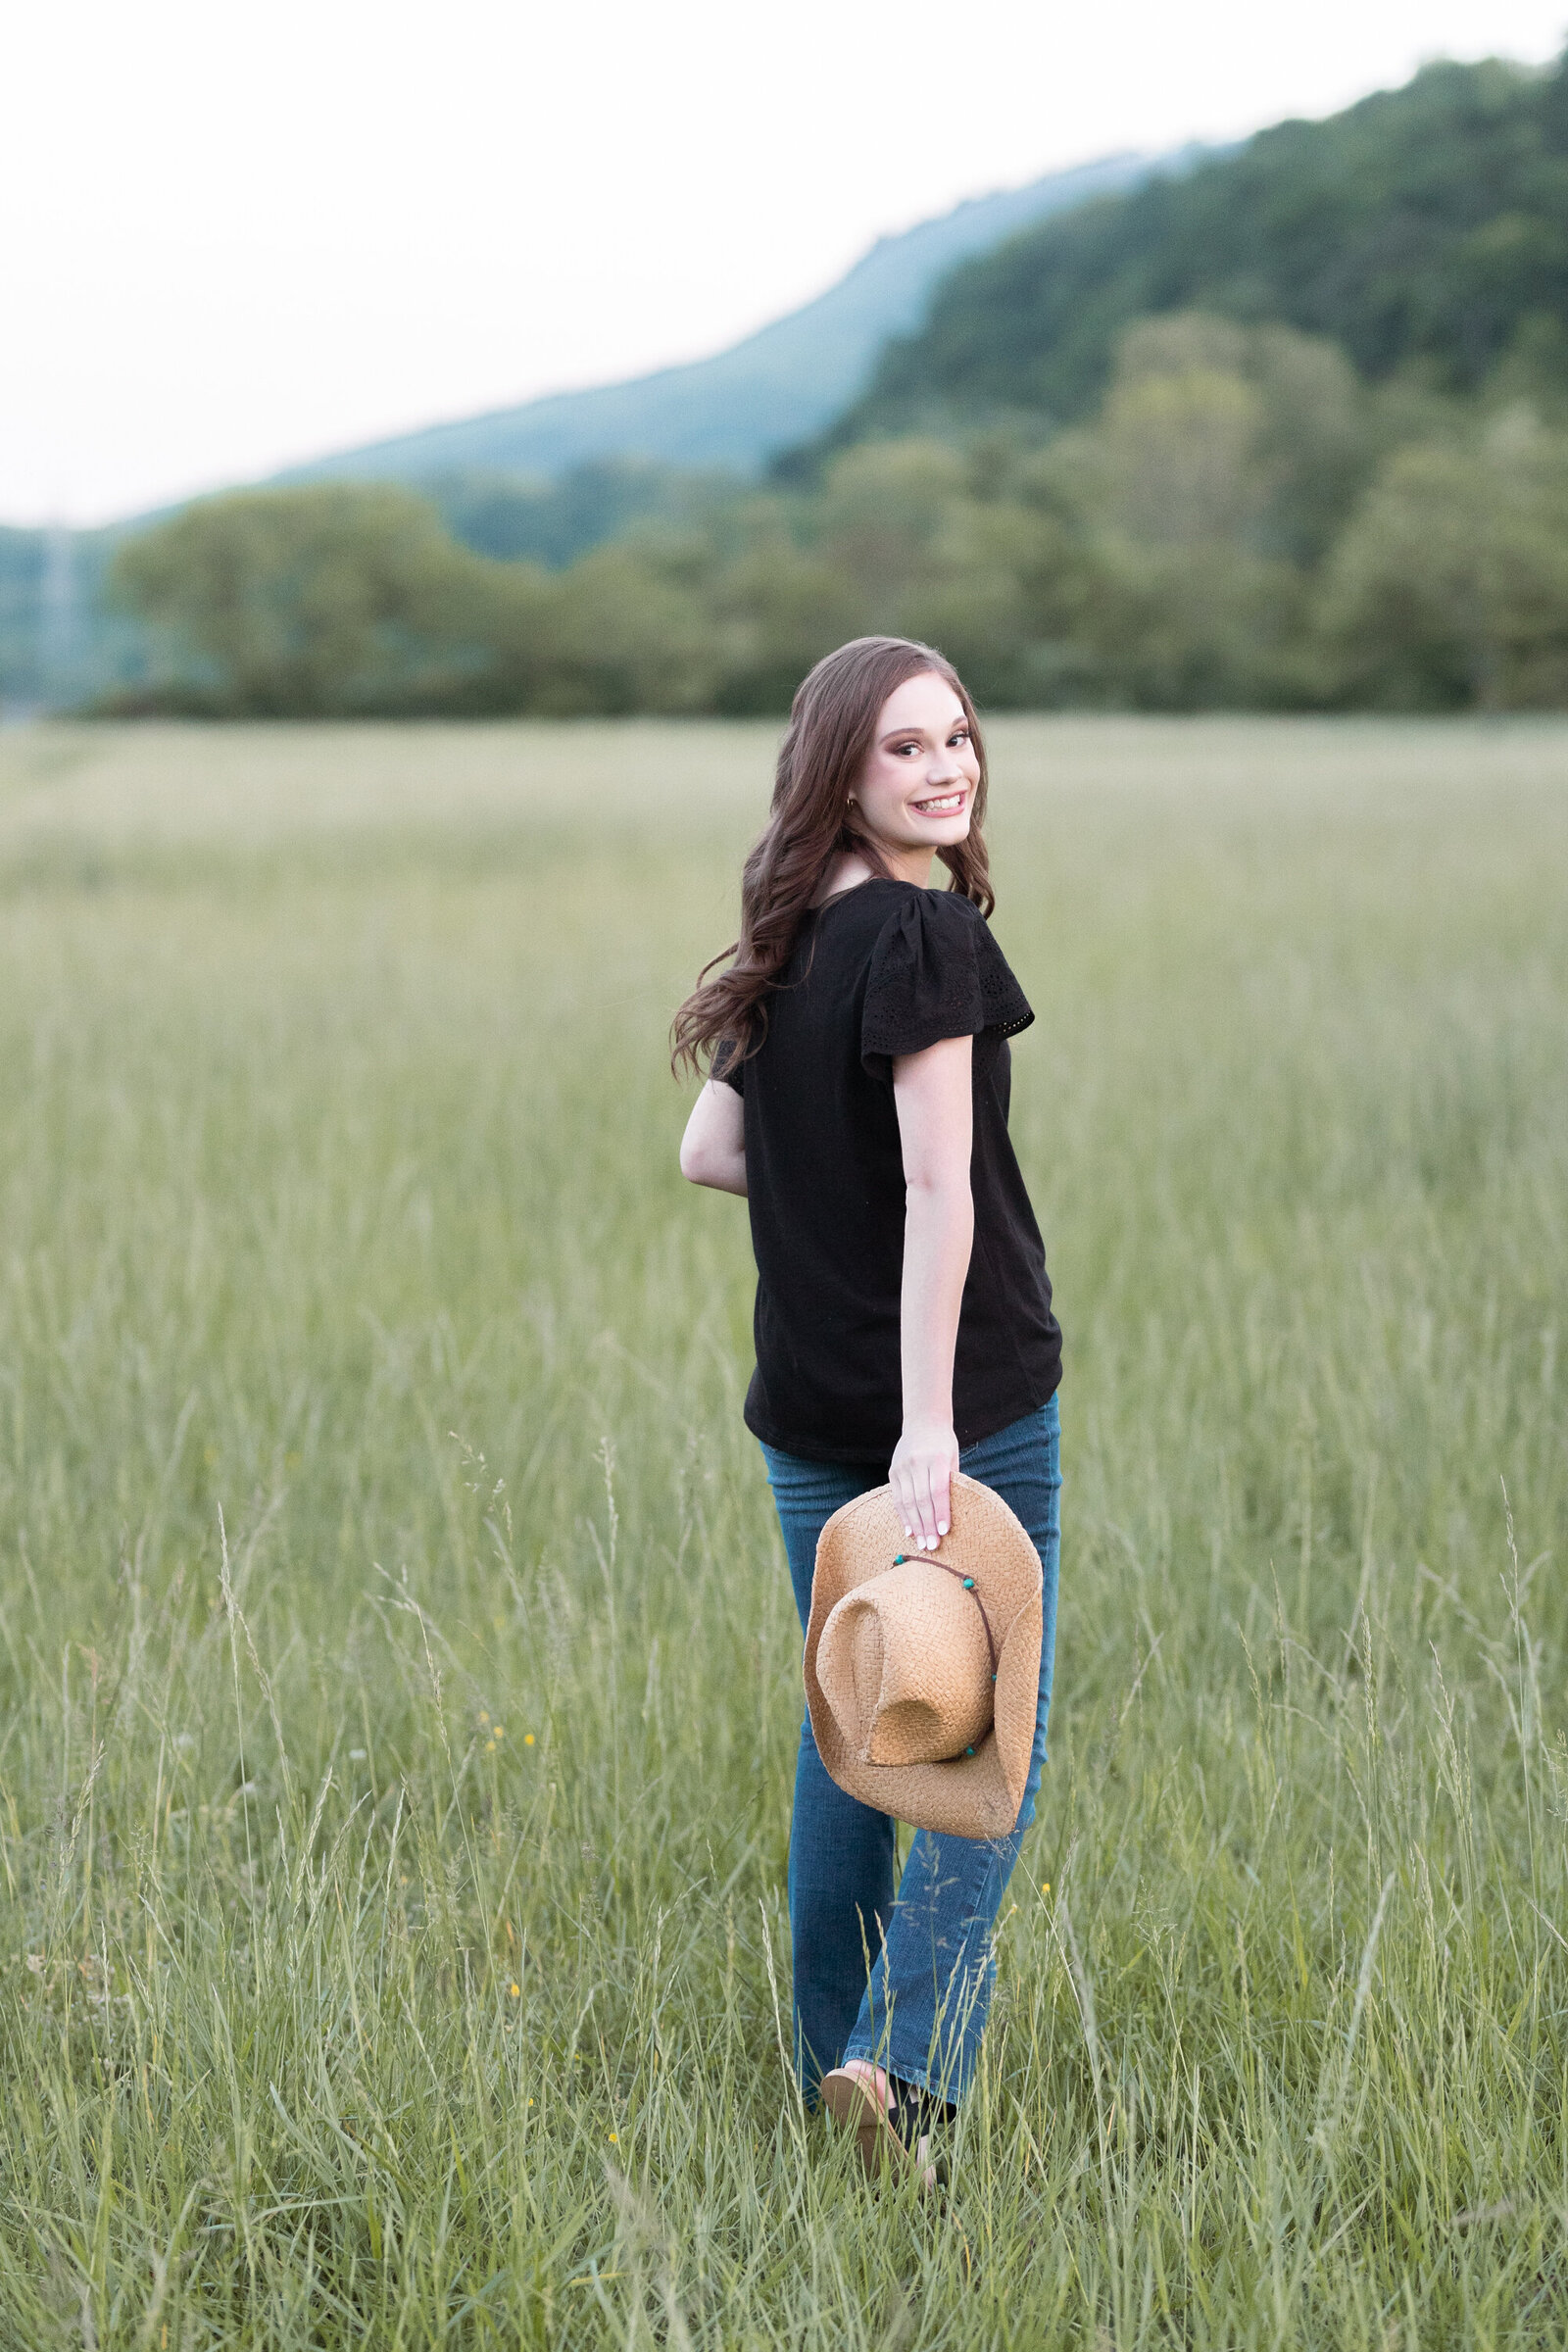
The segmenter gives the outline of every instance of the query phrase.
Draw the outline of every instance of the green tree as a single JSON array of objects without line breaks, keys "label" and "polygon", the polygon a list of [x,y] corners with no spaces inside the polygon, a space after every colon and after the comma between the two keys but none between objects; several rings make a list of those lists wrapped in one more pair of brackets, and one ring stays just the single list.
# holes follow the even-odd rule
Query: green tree
[{"label": "green tree", "polygon": [[802,544],[802,502],[771,498],[747,501],[731,513],[727,527],[715,529],[714,564],[700,585],[713,632],[719,671],[714,697],[715,709],[735,715],[786,712],[801,679],[819,658],[862,629],[865,607],[856,584],[817,546]]},{"label": "green tree", "polygon": [[912,585],[925,581],[939,562],[939,546],[966,490],[966,469],[961,453],[936,440],[912,438],[867,444],[846,454],[830,467],[815,507],[813,536],[824,561],[854,589],[865,630],[897,629],[904,601]]},{"label": "green tree", "polygon": [[1059,438],[1024,466],[1019,491],[1076,519],[1081,550],[1062,618],[1102,698],[1158,707],[1263,704],[1298,699],[1306,673],[1298,651],[1306,595],[1303,556],[1331,529],[1367,449],[1360,394],[1339,355],[1283,328],[1250,329],[1196,313],[1140,322],[1123,337],[1113,380],[1098,420]]},{"label": "green tree", "polygon": [[1078,637],[1077,619],[1089,592],[1095,559],[1079,534],[1055,513],[1024,505],[1011,496],[955,502],[920,574],[908,583],[899,609],[900,625],[908,633],[942,647],[980,700],[1001,707],[1052,707],[1093,692],[1093,667]]},{"label": "green tree", "polygon": [[1317,618],[1332,676],[1341,700],[1396,708],[1560,708],[1568,703],[1568,435],[1544,429],[1531,410],[1509,410],[1473,445],[1416,445],[1396,452],[1362,503],[1327,566]]},{"label": "green tree", "polygon": [[718,669],[715,631],[699,596],[659,563],[653,551],[622,543],[596,549],[555,578],[551,600],[530,645],[536,656],[537,677],[526,706],[555,716],[695,711],[711,707]]},{"label": "green tree", "polygon": [[827,472],[815,516],[815,546],[852,594],[859,630],[890,629],[935,643],[956,663],[982,701],[1004,706],[1053,705],[1081,686],[1084,662],[1065,634],[1081,595],[1085,551],[1061,506],[1018,495],[1017,452],[994,435],[963,452],[921,437],[863,446],[844,454]]},{"label": "green tree", "polygon": [[498,634],[515,644],[519,626],[520,567],[493,565],[455,545],[428,504],[401,488],[333,486],[240,493],[199,502],[122,546],[113,565],[113,593],[164,634],[190,699],[227,715],[326,715],[487,704]]}]

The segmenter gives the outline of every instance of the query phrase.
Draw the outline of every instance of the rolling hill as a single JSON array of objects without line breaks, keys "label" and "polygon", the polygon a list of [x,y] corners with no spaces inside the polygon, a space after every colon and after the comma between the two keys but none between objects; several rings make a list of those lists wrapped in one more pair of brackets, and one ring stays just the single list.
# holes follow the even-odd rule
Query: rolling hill
[{"label": "rolling hill", "polygon": [[711,358],[618,383],[564,393],[325,457],[276,477],[289,482],[335,479],[393,480],[421,485],[441,476],[501,473],[552,478],[595,461],[630,459],[694,469],[754,470],[779,449],[816,434],[856,396],[887,336],[917,328],[932,289],[953,267],[1045,218],[1190,163],[1188,154],[1161,163],[1124,153],[972,201],[902,234],[883,238],[826,293]]}]

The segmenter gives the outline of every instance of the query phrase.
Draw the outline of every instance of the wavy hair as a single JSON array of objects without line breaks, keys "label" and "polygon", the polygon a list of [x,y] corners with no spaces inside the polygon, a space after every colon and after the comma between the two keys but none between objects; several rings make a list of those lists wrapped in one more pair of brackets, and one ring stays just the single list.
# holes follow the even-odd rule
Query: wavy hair
[{"label": "wavy hair", "polygon": [[848,798],[874,743],[877,718],[889,696],[911,677],[934,673],[950,684],[963,707],[980,769],[967,839],[935,853],[951,873],[950,887],[990,914],[995,903],[982,828],[987,797],[987,761],[974,705],[955,668],[940,652],[912,640],[876,636],[854,640],[819,661],[798,688],[778,759],[768,823],[747,858],[742,877],[740,937],[707,963],[671,1024],[672,1066],[701,1073],[723,1047],[727,1067],[756,1052],[766,1030],[767,1001],[794,950],[802,922],[834,859],[847,853],[857,854],[876,874],[891,877],[886,859]]}]

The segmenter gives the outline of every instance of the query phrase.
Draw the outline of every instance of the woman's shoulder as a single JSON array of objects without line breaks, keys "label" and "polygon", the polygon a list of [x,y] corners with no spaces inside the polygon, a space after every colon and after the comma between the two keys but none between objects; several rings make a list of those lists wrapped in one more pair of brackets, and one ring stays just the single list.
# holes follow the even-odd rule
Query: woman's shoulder
[{"label": "woman's shoulder", "polygon": [[833,986],[868,985],[879,989],[896,967],[911,963],[927,966],[973,959],[971,924],[979,923],[978,911],[953,894],[924,888],[896,877],[874,877],[810,910],[792,956],[793,977],[815,971],[833,975]]},{"label": "woman's shoulder", "polygon": [[843,961],[868,966],[872,990],[892,983],[898,973],[956,965],[972,970],[996,953],[982,910],[958,892],[917,885],[896,877],[875,877],[816,911],[818,949],[830,941]]},{"label": "woman's shoulder", "polygon": [[1011,1034],[1028,1025],[1034,1016],[979,907],[959,893],[907,886],[888,911],[874,942],[867,979],[862,1036],[863,1053],[880,1066],[887,1057],[914,1052],[939,1039],[961,1034]]},{"label": "woman's shoulder", "polygon": [[956,890],[894,881],[878,906],[876,926],[880,939],[890,944],[897,937],[929,953],[955,952],[966,957],[974,956],[980,939],[989,935],[986,919],[978,906]]},{"label": "woman's shoulder", "polygon": [[870,955],[890,923],[896,922],[903,906],[914,892],[912,886],[896,879],[874,876],[809,908],[798,938],[797,952],[806,950],[814,963],[825,951],[835,957],[859,958]]},{"label": "woman's shoulder", "polygon": [[834,927],[880,934],[893,927],[923,928],[956,937],[966,935],[969,925],[985,925],[979,907],[959,893],[946,888],[921,886],[897,877],[874,876],[808,910],[819,928],[831,919]]},{"label": "woman's shoulder", "polygon": [[959,891],[944,887],[924,887],[914,891],[920,920],[951,936],[973,938],[975,926],[984,929],[986,919],[978,906]]}]

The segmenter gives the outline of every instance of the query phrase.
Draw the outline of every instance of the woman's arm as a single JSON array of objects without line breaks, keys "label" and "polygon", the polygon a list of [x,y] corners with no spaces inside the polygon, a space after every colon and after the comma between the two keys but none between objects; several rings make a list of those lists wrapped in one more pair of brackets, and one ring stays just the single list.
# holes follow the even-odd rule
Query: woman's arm
[{"label": "woman's arm", "polygon": [[950,1525],[950,1477],[957,1469],[958,1449],[953,1424],[952,1384],[956,1332],[973,1239],[971,1038],[965,1035],[894,1059],[893,1072],[906,1191],[901,1319],[904,1430],[892,1459],[890,1478],[907,1535],[922,1548],[934,1548]]},{"label": "woman's arm", "polygon": [[680,1146],[680,1172],[693,1183],[744,1197],[747,1193],[743,1100],[732,1087],[720,1081],[708,1080],[697,1098]]}]

